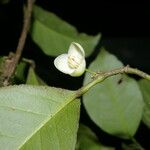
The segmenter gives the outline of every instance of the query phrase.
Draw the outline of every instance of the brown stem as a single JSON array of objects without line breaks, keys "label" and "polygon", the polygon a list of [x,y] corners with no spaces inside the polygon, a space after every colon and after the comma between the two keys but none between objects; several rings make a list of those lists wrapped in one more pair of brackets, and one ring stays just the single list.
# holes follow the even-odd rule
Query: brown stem
[{"label": "brown stem", "polygon": [[25,13],[24,12],[24,17],[23,28],[18,42],[18,46],[17,46],[15,54],[11,53],[9,55],[6,59],[4,63],[2,72],[1,77],[3,81],[2,82],[2,86],[7,86],[11,84],[11,80],[14,74],[18,63],[21,57],[22,52],[24,47],[27,35],[29,28],[31,17],[32,12],[32,8],[34,0],[27,0],[27,9]]},{"label": "brown stem", "polygon": [[29,28],[31,17],[32,12],[33,0],[28,0],[27,3],[27,9],[24,15],[24,19],[23,28],[19,39],[18,44],[15,55],[16,55],[16,60],[20,61],[18,60],[20,59],[25,43],[25,42]]}]

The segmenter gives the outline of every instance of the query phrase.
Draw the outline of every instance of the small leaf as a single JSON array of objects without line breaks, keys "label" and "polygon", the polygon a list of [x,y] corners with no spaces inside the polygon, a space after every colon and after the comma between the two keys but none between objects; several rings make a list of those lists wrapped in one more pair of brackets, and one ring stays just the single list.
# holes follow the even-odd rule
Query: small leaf
[{"label": "small leaf", "polygon": [[4,57],[0,56],[0,66],[3,61],[4,61]]},{"label": "small leaf", "polygon": [[31,67],[30,66],[28,73],[26,84],[35,85],[46,85],[46,84],[39,76],[38,78],[38,74],[37,76],[33,68]]},{"label": "small leaf", "polygon": [[17,66],[15,75],[14,80],[15,83],[25,83],[26,73],[28,66],[29,65],[25,62],[21,61]]},{"label": "small leaf", "polygon": [[4,57],[0,56],[0,87],[3,86],[3,76],[2,78],[3,67]]},{"label": "small leaf", "polygon": [[145,104],[144,108],[143,117],[143,121],[150,129],[150,81],[143,79],[139,81],[139,83],[143,96]]},{"label": "small leaf", "polygon": [[0,56],[0,75],[1,75],[3,68],[4,61],[4,57]]},{"label": "small leaf", "polygon": [[[138,127],[141,120],[142,113],[143,107],[143,102],[142,95],[138,86],[137,82],[133,79],[125,75],[116,75],[106,79],[106,80],[92,88],[92,89],[83,96],[84,101],[84,105],[89,115],[94,122],[101,128],[105,131],[116,136],[124,138],[128,138],[132,137],[135,133]],[[121,62],[113,55],[104,50],[103,49],[94,62],[90,65],[89,69],[93,71],[109,71],[113,69],[118,68],[123,66]],[[91,80],[88,74],[86,74],[84,82],[84,84],[86,84]]]},{"label": "small leaf", "polygon": [[89,128],[84,125],[80,125],[78,132],[77,144],[76,145],[76,150],[114,150],[114,148],[103,146],[105,145],[100,144],[96,136]]},{"label": "small leaf", "polygon": [[37,85],[39,85],[39,83],[37,79],[36,75],[33,68],[31,67],[30,66],[27,78],[26,84]]},{"label": "small leaf", "polygon": [[3,70],[4,66],[5,57],[1,56],[0,57],[0,87],[4,86],[3,85],[4,79],[3,73],[4,69]]},{"label": "small leaf", "polygon": [[54,14],[43,9],[37,6],[34,6],[33,13],[34,20],[31,28],[31,35],[34,42],[48,55],[53,56],[57,56],[63,53],[66,53],[68,49],[71,42],[76,42],[82,45],[85,50],[86,55],[88,56],[91,54],[95,47],[98,43],[100,39],[100,34],[99,34],[96,36],[90,36],[83,33],[79,34],[75,28],[66,22],[62,20]]},{"label": "small leaf", "polygon": [[78,126],[79,116],[80,100],[75,100],[75,92],[62,89],[55,88],[44,86],[37,86],[21,85],[19,86],[13,86],[2,88],[0,90],[0,143],[1,149],[9,149],[14,150],[18,149],[25,150],[37,150],[41,149],[45,150],[52,149],[65,150],[69,149],[70,150],[74,150],[76,142],[76,138]]},{"label": "small leaf", "polygon": [[38,74],[37,76],[33,68],[31,67],[30,66],[28,73],[26,84],[35,85],[46,85],[46,83],[44,83],[44,81],[38,77]]}]

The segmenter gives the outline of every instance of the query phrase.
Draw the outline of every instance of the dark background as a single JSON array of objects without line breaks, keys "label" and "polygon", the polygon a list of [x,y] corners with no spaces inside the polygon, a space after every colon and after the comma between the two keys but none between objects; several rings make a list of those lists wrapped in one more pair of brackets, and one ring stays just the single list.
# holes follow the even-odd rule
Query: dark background
[{"label": "dark background", "polygon": [[[99,47],[103,46],[109,51],[117,56],[125,65],[129,64],[134,67],[136,67],[150,74],[150,22],[149,24],[150,16],[150,10],[148,2],[129,2],[121,2],[123,3],[101,1],[74,0],[66,1],[68,0],[36,0],[36,4],[37,4],[50,11],[53,12],[77,28],[79,32],[85,32],[88,34],[94,35],[100,32],[102,33],[102,38]],[[11,51],[15,51],[22,27],[23,14],[22,12],[23,0],[11,0],[8,4],[0,5],[0,55],[7,55]],[[47,56],[34,44],[29,35],[27,41],[23,54],[23,56],[29,58],[34,59],[37,65],[36,72],[44,79],[46,79],[48,84],[50,85],[68,88],[70,88],[70,82],[74,83],[72,89],[76,89],[81,86],[83,78],[78,79],[74,79],[67,77],[56,71],[58,77],[55,77],[55,82],[53,76],[49,77],[49,72],[47,68],[55,68],[49,64],[53,64],[53,58]],[[100,138],[105,144],[118,145],[118,140],[120,143],[120,140],[111,137],[106,134],[102,131],[98,131],[95,125],[91,123],[84,111],[82,113],[85,118],[81,117],[81,121],[85,122],[89,121],[88,125],[92,125],[94,130],[96,134],[101,135]],[[148,149],[148,138],[145,137],[149,135],[149,131],[142,123],[136,136],[136,137],[144,147]],[[77,81],[81,81],[80,83]]]},{"label": "dark background", "polygon": [[[102,32],[102,39],[100,44],[104,46],[111,52],[117,55],[125,64],[129,64],[132,66],[140,68],[147,72],[150,71],[149,65],[150,61],[150,43],[150,25],[149,21],[150,17],[150,11],[148,2],[129,2],[125,2],[119,3],[115,2],[92,0],[94,1],[78,0],[71,0],[69,1],[65,0],[36,0],[36,3],[46,9],[55,13],[63,19],[75,26],[81,32],[85,32],[93,35]],[[11,2],[5,5],[0,5],[0,38],[1,42],[0,47],[0,54],[7,54],[11,49],[11,51],[15,49],[20,33],[22,25],[22,8],[23,0],[11,0]]]}]

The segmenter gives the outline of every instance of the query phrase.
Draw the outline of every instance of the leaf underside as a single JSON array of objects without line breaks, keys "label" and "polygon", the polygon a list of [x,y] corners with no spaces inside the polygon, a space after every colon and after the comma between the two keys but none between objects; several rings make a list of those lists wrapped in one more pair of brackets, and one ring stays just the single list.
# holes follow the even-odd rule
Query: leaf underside
[{"label": "leaf underside", "polygon": [[13,86],[0,89],[0,143],[1,149],[9,149],[14,150],[19,149],[28,150],[32,149],[33,150],[58,149],[62,150],[75,149],[76,137],[78,126],[79,117],[80,101],[75,99],[75,92],[71,91],[60,89],[44,86],[37,86],[21,85],[19,86]]}]

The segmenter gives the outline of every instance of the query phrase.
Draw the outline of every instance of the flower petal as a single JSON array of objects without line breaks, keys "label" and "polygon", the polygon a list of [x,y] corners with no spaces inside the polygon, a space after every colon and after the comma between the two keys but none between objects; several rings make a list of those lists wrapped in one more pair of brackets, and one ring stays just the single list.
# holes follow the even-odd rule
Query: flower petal
[{"label": "flower petal", "polygon": [[59,55],[59,56],[55,58],[54,63],[55,67],[60,71],[66,74],[70,74],[74,72],[75,69],[70,68],[68,65],[68,54],[63,54]]},{"label": "flower petal", "polygon": [[68,52],[69,57],[70,55],[77,58],[81,60],[85,57],[85,53],[84,50],[80,44],[73,42],[72,42],[70,46]]},{"label": "flower petal", "polygon": [[84,73],[86,66],[86,62],[84,58],[83,60],[77,69],[73,70],[75,71],[70,74],[70,75],[74,77],[80,76]]}]

